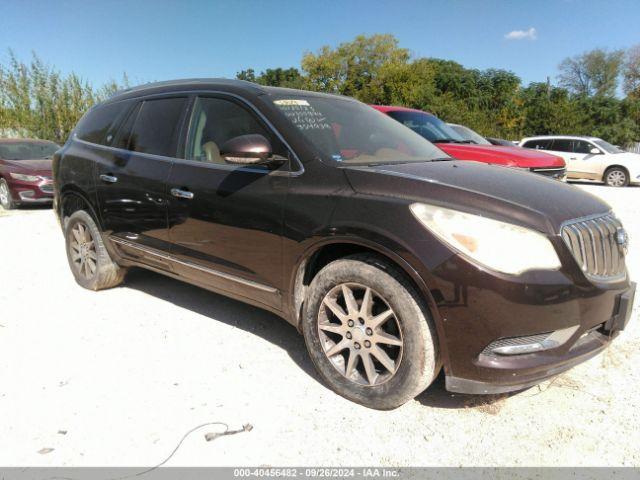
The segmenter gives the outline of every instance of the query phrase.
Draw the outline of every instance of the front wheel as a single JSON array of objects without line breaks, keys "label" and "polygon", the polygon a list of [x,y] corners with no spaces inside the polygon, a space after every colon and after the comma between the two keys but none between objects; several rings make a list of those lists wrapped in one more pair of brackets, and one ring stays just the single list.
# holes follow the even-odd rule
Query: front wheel
[{"label": "front wheel", "polygon": [[427,310],[411,283],[389,263],[370,255],[353,255],[333,262],[324,267],[312,281],[303,319],[303,332],[308,351],[320,375],[335,392],[351,400],[371,408],[387,410],[398,407],[413,398],[428,387],[436,376],[440,366],[435,330]]},{"label": "front wheel", "polygon": [[5,179],[0,179],[0,205],[6,210],[10,210],[16,207],[13,199],[7,183]]},{"label": "front wheel", "polygon": [[605,174],[605,182],[608,186],[615,187],[623,187],[629,185],[629,179],[626,170],[618,167],[614,167],[607,170]]},{"label": "front wheel", "polygon": [[119,266],[113,261],[104,245],[99,229],[93,219],[87,212],[80,210],[72,214],[65,223],[65,236],[68,262],[77,283],[83,287],[92,290],[99,290],[114,287],[123,282],[126,270]]}]

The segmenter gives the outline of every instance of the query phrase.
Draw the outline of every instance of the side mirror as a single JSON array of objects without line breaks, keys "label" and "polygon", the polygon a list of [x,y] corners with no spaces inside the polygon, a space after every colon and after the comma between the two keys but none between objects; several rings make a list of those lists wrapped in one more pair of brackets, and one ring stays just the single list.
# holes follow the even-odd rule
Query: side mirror
[{"label": "side mirror", "polygon": [[272,147],[268,139],[259,134],[248,134],[239,136],[232,138],[223,144],[220,149],[220,154],[226,163],[242,165],[257,165],[270,163],[272,154]]},{"label": "side mirror", "polygon": [[591,148],[590,153],[595,155],[596,154],[601,154],[601,151],[597,148],[593,147],[595,148]]}]

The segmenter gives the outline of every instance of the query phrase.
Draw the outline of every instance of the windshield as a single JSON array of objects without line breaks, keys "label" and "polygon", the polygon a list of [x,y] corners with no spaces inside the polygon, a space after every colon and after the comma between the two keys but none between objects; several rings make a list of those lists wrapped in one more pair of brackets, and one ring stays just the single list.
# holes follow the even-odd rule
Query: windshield
[{"label": "windshield", "polygon": [[432,161],[449,158],[445,153],[423,138],[372,108],[359,102],[346,99],[298,95],[276,96],[271,97],[276,107],[281,110],[291,123],[320,153],[324,159],[351,164],[366,165]]},{"label": "windshield", "polygon": [[607,153],[614,154],[624,153],[624,151],[613,145],[603,140],[599,139],[598,140],[594,140],[594,143],[599,147],[606,151]]},{"label": "windshield", "polygon": [[409,128],[431,142],[440,143],[465,143],[465,139],[448,125],[434,115],[422,112],[408,111],[389,111],[388,115]]},{"label": "windshield", "polygon": [[461,137],[468,141],[481,145],[491,145],[491,142],[490,142],[476,132],[465,126],[459,125],[449,124],[449,126],[455,130]]},{"label": "windshield", "polygon": [[30,160],[50,158],[60,147],[56,144],[51,142],[24,142],[0,143],[0,158],[8,160]]}]

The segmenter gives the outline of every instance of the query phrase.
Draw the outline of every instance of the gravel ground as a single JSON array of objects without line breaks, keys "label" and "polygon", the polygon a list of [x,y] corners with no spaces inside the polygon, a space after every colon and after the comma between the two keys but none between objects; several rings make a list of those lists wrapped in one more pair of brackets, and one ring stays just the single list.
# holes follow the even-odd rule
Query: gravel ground
[{"label": "gravel ground", "polygon": [[[290,325],[271,314],[144,270],[132,272],[123,287],[95,294],[76,286],[66,263],[62,238],[51,210],[29,210],[2,216],[0,220],[0,379],[0,465],[114,466],[156,465],[167,457],[187,431],[206,422],[226,422],[232,430],[251,422],[253,430],[207,442],[203,435],[221,430],[221,426],[206,426],[189,435],[167,465],[322,465],[553,466],[557,465],[640,466],[640,445],[636,440],[640,417],[640,325],[637,306],[628,330],[604,353],[551,381],[514,395],[486,397],[447,394],[441,378],[419,398],[392,412],[372,411],[337,396],[321,384],[308,359],[302,339]],[[640,188],[614,189],[598,186],[578,186],[606,199],[626,224],[632,238],[628,264],[634,279],[640,274]]]}]

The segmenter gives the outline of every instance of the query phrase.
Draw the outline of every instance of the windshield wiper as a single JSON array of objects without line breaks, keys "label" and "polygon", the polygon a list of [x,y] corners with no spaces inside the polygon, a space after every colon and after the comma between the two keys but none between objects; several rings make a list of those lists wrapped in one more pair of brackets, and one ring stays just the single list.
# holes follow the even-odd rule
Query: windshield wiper
[{"label": "windshield wiper", "polygon": [[464,144],[477,143],[471,140],[459,140],[448,138],[441,138],[439,139],[431,140],[432,143],[447,143]]}]

